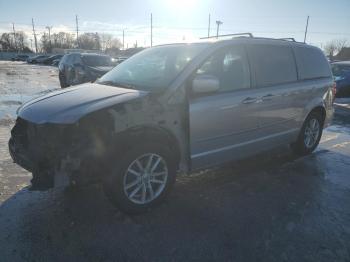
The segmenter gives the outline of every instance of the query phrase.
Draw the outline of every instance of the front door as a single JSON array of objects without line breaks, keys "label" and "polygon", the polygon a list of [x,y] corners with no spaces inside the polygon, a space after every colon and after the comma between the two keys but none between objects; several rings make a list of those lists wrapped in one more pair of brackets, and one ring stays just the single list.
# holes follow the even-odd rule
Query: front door
[{"label": "front door", "polygon": [[233,45],[216,52],[208,58],[206,62],[196,71],[196,75],[209,75],[214,76],[219,80],[220,86],[219,90],[214,93],[204,94],[193,94],[190,100],[189,110],[191,159],[192,169],[202,168],[228,161],[243,155],[247,152],[241,152],[242,148],[246,149],[249,141],[257,136],[258,122],[259,99],[255,97],[250,88],[251,84],[250,70],[244,46]]}]

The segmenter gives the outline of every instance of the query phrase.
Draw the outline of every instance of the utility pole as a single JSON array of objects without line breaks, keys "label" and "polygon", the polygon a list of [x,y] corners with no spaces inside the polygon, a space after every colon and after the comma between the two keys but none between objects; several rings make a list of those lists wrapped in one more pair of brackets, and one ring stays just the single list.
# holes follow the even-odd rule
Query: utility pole
[{"label": "utility pole", "polygon": [[306,41],[307,36],[309,21],[309,16],[307,16],[307,20],[306,25],[304,39],[304,44]]},{"label": "utility pole", "polygon": [[36,54],[38,52],[37,39],[35,31],[34,21],[32,17],[32,23],[33,33],[35,44],[35,48]]},{"label": "utility pole", "polygon": [[79,49],[79,34],[78,31],[79,33],[78,21],[78,17],[76,14],[76,36],[77,46]]},{"label": "utility pole", "polygon": [[208,26],[208,39],[210,36],[210,29],[211,17],[209,13]]},{"label": "utility pole", "polygon": [[123,28],[123,34],[122,38],[123,42],[123,50],[125,50],[125,46],[124,43],[125,45],[124,39],[125,41],[125,33]]},{"label": "utility pole", "polygon": [[217,35],[216,35],[218,39],[219,33],[219,28],[221,24],[222,26],[223,22],[219,20],[216,21],[217,27]]},{"label": "utility pole", "polygon": [[13,27],[14,42],[14,47],[16,51],[18,51],[17,46],[17,42],[16,37],[17,39],[14,25],[14,23],[12,23]]},{"label": "utility pole", "polygon": [[151,12],[151,48],[153,45],[153,16]]},{"label": "utility pole", "polygon": [[50,27],[51,26],[46,26],[46,29],[48,29],[49,35],[49,40],[50,52],[52,51],[51,48],[52,50],[51,37],[51,32],[52,26]]},{"label": "utility pole", "polygon": [[33,40],[34,39],[30,39],[31,45],[31,50],[33,50],[33,44],[32,46]]}]

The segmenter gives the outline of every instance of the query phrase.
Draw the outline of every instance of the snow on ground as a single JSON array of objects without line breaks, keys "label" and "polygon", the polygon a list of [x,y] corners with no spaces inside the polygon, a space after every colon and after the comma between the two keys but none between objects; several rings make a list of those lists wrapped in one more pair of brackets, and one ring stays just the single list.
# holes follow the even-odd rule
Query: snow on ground
[{"label": "snow on ground", "polygon": [[58,77],[58,69],[51,66],[33,65],[21,62],[0,61],[0,121],[13,120],[15,117],[17,108],[27,101],[44,93],[60,88]]}]

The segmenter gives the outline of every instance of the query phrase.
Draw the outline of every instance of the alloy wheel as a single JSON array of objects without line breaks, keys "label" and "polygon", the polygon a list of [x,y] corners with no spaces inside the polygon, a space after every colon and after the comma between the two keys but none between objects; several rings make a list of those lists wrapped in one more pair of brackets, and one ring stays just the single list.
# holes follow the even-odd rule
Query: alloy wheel
[{"label": "alloy wheel", "polygon": [[165,161],[161,156],[151,153],[140,156],[131,163],[127,169],[124,176],[123,183],[124,192],[128,199],[134,203],[139,204],[145,204],[150,202],[156,199],[163,191],[166,185],[168,177],[168,169],[167,165]]},{"label": "alloy wheel", "polygon": [[316,144],[319,137],[320,129],[320,125],[319,121],[315,118],[311,118],[307,124],[305,128],[304,135],[304,143],[306,147],[307,148],[311,148]]}]

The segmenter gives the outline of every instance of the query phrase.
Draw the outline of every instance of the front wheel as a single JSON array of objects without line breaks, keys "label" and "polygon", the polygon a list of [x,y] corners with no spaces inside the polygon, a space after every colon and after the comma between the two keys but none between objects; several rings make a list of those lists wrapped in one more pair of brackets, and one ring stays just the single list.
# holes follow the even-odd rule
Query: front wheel
[{"label": "front wheel", "polygon": [[127,213],[138,213],[143,212],[162,201],[165,198],[175,181],[176,171],[176,164],[173,160],[171,152],[168,148],[154,144],[148,144],[135,147],[125,154],[120,161],[116,160],[117,164],[110,178],[106,180],[104,187],[105,193],[114,204],[123,211]]},{"label": "front wheel", "polygon": [[294,146],[294,151],[299,155],[306,155],[312,153],[318,145],[322,135],[323,125],[323,119],[320,113],[314,112],[312,112],[306,119],[301,130],[297,141],[295,145]]}]

